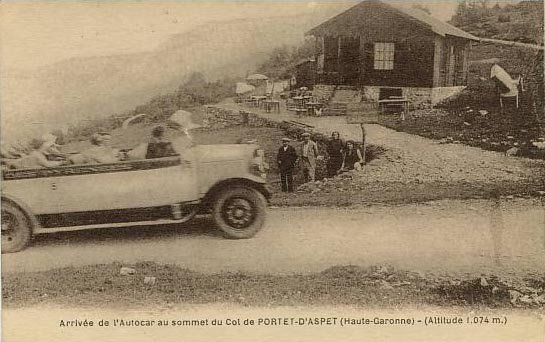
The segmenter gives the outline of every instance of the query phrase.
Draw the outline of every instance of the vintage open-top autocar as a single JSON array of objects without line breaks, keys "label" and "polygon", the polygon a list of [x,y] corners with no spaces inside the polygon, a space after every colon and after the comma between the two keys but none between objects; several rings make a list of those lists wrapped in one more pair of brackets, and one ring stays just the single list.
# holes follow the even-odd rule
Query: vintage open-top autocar
[{"label": "vintage open-top autocar", "polygon": [[48,168],[6,170],[2,171],[1,215],[2,252],[16,252],[26,247],[34,234],[82,229],[152,225],[186,222],[198,213],[211,213],[218,228],[229,238],[241,239],[253,237],[264,224],[267,201],[271,194],[267,187],[265,177],[265,164],[263,152],[256,144],[239,144],[235,145],[204,145],[192,147],[179,155],[164,158],[123,161],[107,164],[92,164],[70,165]]}]

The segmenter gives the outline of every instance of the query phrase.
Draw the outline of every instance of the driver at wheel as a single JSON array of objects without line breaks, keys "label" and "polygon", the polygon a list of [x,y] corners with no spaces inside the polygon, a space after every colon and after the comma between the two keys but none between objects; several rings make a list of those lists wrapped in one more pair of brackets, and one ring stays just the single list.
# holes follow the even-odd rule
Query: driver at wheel
[{"label": "driver at wheel", "polygon": [[147,149],[145,158],[148,159],[162,158],[165,157],[174,156],[177,154],[173,147],[171,142],[166,140],[164,136],[165,132],[165,128],[162,126],[156,126],[152,131],[152,136],[150,141],[147,146]]}]

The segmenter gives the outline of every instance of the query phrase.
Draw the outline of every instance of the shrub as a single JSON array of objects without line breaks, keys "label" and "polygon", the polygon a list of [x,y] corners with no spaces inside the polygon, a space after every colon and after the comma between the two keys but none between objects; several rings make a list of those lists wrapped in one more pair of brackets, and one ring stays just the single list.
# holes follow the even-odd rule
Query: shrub
[{"label": "shrub", "polygon": [[498,22],[503,23],[508,22],[512,21],[511,20],[510,16],[505,14],[502,14],[498,16]]}]

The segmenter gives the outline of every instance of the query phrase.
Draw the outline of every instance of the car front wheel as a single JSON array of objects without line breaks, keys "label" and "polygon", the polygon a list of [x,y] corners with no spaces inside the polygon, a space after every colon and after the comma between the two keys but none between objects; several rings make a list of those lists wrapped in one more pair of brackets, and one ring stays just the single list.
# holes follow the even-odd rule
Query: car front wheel
[{"label": "car front wheel", "polygon": [[25,248],[30,241],[32,233],[31,230],[31,225],[29,220],[23,211],[18,207],[10,202],[2,201],[1,216],[1,238],[2,240],[1,245],[2,253],[10,253],[17,252]]},{"label": "car front wheel", "polygon": [[260,192],[252,188],[246,187],[234,187],[232,188],[227,188],[221,191],[216,198],[212,209],[213,218],[217,226],[224,234],[227,238],[236,239],[244,239],[253,237],[262,227],[265,221],[266,213],[266,199]]}]

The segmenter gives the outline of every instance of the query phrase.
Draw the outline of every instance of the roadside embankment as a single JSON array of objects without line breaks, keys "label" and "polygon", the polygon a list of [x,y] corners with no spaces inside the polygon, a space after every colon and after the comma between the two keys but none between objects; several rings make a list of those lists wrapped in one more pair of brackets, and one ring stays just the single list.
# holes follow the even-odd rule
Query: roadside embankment
[{"label": "roadside embankment", "polygon": [[545,279],[542,275],[532,279],[514,282],[491,276],[471,278],[440,277],[395,269],[385,266],[362,267],[356,266],[335,266],[318,273],[307,274],[275,275],[245,273],[241,272],[233,273],[203,274],[171,265],[162,265],[151,262],[142,262],[129,266],[118,263],[59,269],[44,272],[3,275],[3,308],[14,308],[54,304],[58,305],[111,308],[126,307],[132,308],[169,306],[185,304],[226,303],[253,306],[349,305],[359,307],[397,308],[405,306],[424,305],[490,308],[528,308],[543,311],[545,303]]},{"label": "roadside embankment", "polygon": [[[512,157],[495,152],[485,151],[469,146],[452,144],[446,145],[424,138],[396,131],[377,125],[365,125],[367,136],[369,158],[364,170],[345,173],[330,179],[323,179],[327,157],[318,168],[318,182],[299,185],[297,194],[288,194],[278,193],[273,200],[274,205],[311,205],[346,206],[376,203],[409,203],[451,198],[462,199],[518,196],[523,197],[543,196],[545,192],[545,162]],[[332,131],[339,131],[343,139],[361,140],[361,130],[359,125],[349,124],[342,117],[299,117],[285,113],[278,114],[266,113],[257,109],[249,113],[241,106],[244,115],[230,103],[207,108],[210,126],[219,128],[243,124],[245,114],[248,119],[248,126],[259,125],[285,130],[286,134],[296,139],[304,131],[313,132],[313,137],[319,144],[321,153],[325,153],[325,145]],[[276,149],[267,148],[272,175],[277,171],[274,169]],[[266,137],[255,137],[260,144]]]}]

